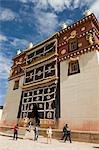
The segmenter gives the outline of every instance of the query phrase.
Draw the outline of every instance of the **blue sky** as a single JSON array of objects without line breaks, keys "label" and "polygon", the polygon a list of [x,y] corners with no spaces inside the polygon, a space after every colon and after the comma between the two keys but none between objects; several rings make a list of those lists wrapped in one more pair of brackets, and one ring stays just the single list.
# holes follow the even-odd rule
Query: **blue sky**
[{"label": "blue sky", "polygon": [[34,45],[35,44],[45,39],[55,32],[60,30],[60,27],[63,22],[66,22],[66,24],[71,24],[76,21],[83,17],[84,13],[86,9],[90,9],[97,17],[99,20],[99,0],[48,0],[0,0],[0,105],[3,105],[4,103],[8,85],[8,79],[10,67],[12,64],[12,57],[16,56],[16,52],[18,49],[22,50],[26,48],[31,41]]}]

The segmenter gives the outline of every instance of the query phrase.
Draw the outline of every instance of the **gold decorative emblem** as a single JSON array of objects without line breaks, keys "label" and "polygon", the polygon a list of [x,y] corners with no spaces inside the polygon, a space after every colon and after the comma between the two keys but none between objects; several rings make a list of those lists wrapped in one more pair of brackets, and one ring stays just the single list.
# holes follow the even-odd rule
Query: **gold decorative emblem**
[{"label": "gold decorative emblem", "polygon": [[63,40],[66,40],[68,38],[65,36],[64,35]]},{"label": "gold decorative emblem", "polygon": [[73,30],[70,34],[70,36],[68,37],[66,41],[68,42],[70,39],[74,39],[77,35],[77,34],[76,30]]},{"label": "gold decorative emblem", "polygon": [[93,33],[90,33],[86,34],[86,41],[87,39],[91,46],[92,45],[94,44],[94,40]]},{"label": "gold decorative emblem", "polygon": [[76,34],[77,34],[76,31],[77,30],[73,30],[71,33],[71,37],[70,35],[71,38],[75,38]]}]

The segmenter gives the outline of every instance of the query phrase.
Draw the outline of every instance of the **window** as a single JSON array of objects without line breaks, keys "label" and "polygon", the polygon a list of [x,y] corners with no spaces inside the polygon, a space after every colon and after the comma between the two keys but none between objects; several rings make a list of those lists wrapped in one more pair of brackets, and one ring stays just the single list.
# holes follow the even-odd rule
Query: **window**
[{"label": "window", "polygon": [[43,55],[44,51],[44,47],[36,51],[36,55],[40,56]]},{"label": "window", "polygon": [[37,88],[36,90],[36,88],[28,91],[24,91],[22,95],[22,103],[20,104],[19,117],[23,118],[27,116],[30,118],[34,117],[33,116],[33,110],[35,105],[37,105],[37,107],[39,115],[40,118],[45,119],[43,118],[54,119],[55,117],[55,111],[56,107],[55,103],[56,97],[56,85],[54,84],[50,84],[52,85],[45,86],[41,88]]},{"label": "window", "polygon": [[[42,47],[34,52],[32,52],[32,53],[27,55],[27,64],[29,64],[33,61],[37,60],[39,57],[39,56],[44,56],[49,54],[55,52],[55,42],[51,42],[53,43],[50,43]],[[41,57],[41,58],[42,58],[43,57]]]},{"label": "window", "polygon": [[15,81],[13,90],[15,90],[19,88],[19,80]]},{"label": "window", "polygon": [[68,75],[77,74],[75,73],[80,73],[79,64],[78,60],[73,61],[69,62]]},{"label": "window", "polygon": [[45,51],[47,51],[47,52],[53,49],[55,45],[55,42],[53,42],[51,43],[47,45],[46,44]]},{"label": "window", "polygon": [[52,76],[55,76],[55,72],[56,70],[55,71],[56,67],[55,69],[56,62],[54,61],[47,64],[44,64],[44,65],[33,69],[29,71],[27,70],[26,72],[24,85],[26,82],[26,84],[30,82],[37,82],[38,80],[42,80]]},{"label": "window", "polygon": [[78,46],[77,39],[71,39],[69,42],[69,52],[71,52],[77,50]]},{"label": "window", "polygon": [[26,74],[25,83],[26,83],[30,82],[34,80],[34,69],[28,72],[26,72]]},{"label": "window", "polygon": [[55,62],[53,62],[51,63],[46,65],[45,68],[45,78],[49,77],[50,76],[54,76],[55,74]]}]

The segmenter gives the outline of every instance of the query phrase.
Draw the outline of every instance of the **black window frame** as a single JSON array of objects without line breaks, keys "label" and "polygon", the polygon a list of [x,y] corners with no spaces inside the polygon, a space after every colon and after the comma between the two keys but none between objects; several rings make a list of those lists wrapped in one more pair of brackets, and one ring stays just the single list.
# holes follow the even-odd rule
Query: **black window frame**
[{"label": "black window frame", "polygon": [[[80,73],[80,69],[79,62],[78,60],[73,60],[75,61],[70,61],[68,65],[68,76],[75,74]],[[73,66],[73,71],[72,69]]]},{"label": "black window frame", "polygon": [[[77,50],[78,48],[78,42],[77,38],[72,38],[74,39],[70,39],[69,42],[69,52],[72,52]],[[75,45],[76,45],[76,46],[75,47]],[[73,47],[74,47],[74,48],[73,49]]]},{"label": "black window frame", "polygon": [[19,80],[15,80],[13,90],[15,90],[19,88]]}]

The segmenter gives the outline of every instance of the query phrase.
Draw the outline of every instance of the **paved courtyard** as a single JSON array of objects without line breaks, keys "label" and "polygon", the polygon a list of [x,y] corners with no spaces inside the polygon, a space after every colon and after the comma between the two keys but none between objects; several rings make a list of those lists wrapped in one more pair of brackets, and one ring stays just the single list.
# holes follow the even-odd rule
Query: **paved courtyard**
[{"label": "paved courtyard", "polygon": [[37,140],[39,141],[34,141],[26,139],[22,140],[24,139],[18,139],[16,142],[14,139],[13,141],[11,137],[0,136],[0,150],[95,150],[99,149],[99,144],[88,143],[78,142],[72,142],[71,144],[67,141],[68,142],[64,143],[61,141],[60,141],[53,139],[51,144],[47,144],[46,142],[46,138],[41,137]]}]

